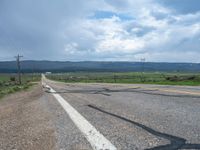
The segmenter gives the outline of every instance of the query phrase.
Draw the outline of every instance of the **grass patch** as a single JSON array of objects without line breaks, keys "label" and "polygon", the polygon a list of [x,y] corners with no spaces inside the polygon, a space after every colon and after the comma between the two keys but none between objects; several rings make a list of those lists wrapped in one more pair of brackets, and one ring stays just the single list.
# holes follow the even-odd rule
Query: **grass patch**
[{"label": "grass patch", "polygon": [[78,82],[83,83],[125,83],[129,84],[133,83],[140,84],[150,84],[171,85],[186,85],[195,86],[200,85],[200,74],[196,73],[174,73],[154,72],[145,72],[143,73],[139,72],[135,72],[115,73],[92,73],[79,72],[75,73],[71,73],[55,74],[47,75],[47,78],[54,80],[59,81],[70,83],[74,83]]},{"label": "grass patch", "polygon": [[40,79],[41,78],[39,74],[32,75],[28,74],[23,74],[22,77],[22,83],[20,86],[18,83],[16,74],[0,74],[0,98],[1,98],[6,95],[9,94],[14,93],[18,91],[25,90],[27,89],[33,85],[35,84],[32,82],[38,82]]}]

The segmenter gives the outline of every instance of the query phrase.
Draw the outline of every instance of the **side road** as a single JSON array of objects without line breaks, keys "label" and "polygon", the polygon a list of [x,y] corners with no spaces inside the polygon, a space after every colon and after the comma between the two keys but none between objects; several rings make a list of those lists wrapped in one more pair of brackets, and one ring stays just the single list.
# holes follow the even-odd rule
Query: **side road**
[{"label": "side road", "polygon": [[33,87],[27,91],[20,92],[7,96],[0,100],[0,150],[15,149],[43,150],[47,149],[49,150],[56,149],[55,142],[56,142],[55,137],[55,132],[53,126],[50,121],[50,117],[47,112],[44,108],[43,99],[44,94],[40,84]]}]

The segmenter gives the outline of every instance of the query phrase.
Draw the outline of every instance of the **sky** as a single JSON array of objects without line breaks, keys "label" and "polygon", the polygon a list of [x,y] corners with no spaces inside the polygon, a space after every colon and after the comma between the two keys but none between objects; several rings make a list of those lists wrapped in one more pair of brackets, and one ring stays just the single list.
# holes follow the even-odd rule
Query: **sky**
[{"label": "sky", "polygon": [[28,60],[47,60],[70,61],[139,61],[143,58],[150,62],[189,62],[200,63],[200,0],[0,0],[0,61],[9,60],[13,60],[15,55],[19,54],[23,55],[23,59]]}]

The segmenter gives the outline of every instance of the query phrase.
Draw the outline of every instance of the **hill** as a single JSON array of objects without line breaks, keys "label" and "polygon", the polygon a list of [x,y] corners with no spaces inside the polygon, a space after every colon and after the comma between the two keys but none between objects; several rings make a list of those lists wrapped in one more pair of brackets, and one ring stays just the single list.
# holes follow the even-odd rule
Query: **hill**
[{"label": "hill", "polygon": [[[200,64],[192,63],[164,63],[148,62],[144,63],[138,62],[101,62],[93,61],[73,62],[49,61],[38,61],[26,60],[28,61],[23,61],[21,62],[21,66],[22,72],[44,72],[48,71],[53,72],[67,72],[84,71],[105,72],[118,72],[139,71],[162,71],[173,72],[177,71],[184,72],[200,72]],[[4,62],[0,62],[0,73],[13,73],[17,71],[16,62],[14,61],[6,61]]]}]

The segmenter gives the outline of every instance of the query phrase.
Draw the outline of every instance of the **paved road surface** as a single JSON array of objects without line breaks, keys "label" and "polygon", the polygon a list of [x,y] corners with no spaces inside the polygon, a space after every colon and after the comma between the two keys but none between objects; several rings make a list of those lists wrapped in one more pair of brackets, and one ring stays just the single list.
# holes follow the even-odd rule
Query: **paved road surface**
[{"label": "paved road surface", "polygon": [[[65,84],[46,80],[46,83],[54,89],[58,93],[94,126],[101,133],[114,145],[119,149],[146,149],[157,148],[176,149],[180,148],[185,149],[189,148],[194,149],[200,149],[200,98],[199,87],[181,87],[146,85],[126,85],[104,84]],[[88,149],[90,146],[84,138],[80,146]],[[67,144],[74,142],[66,139],[66,141],[59,143],[63,149]],[[81,135],[78,134],[74,138],[78,140]]]},{"label": "paved road surface", "polygon": [[80,128],[82,123],[80,119],[76,124],[70,117],[72,117],[64,109],[54,96],[55,94],[60,96],[82,116],[91,125],[107,140],[115,147],[119,149],[141,150],[146,149],[161,149],[165,150],[176,149],[200,149],[200,87],[190,87],[146,85],[141,85],[107,84],[84,84],[80,83],[74,84],[70,84],[52,81],[45,79],[43,81],[55,91],[45,88],[42,97],[42,108],[48,113],[48,117],[52,127],[54,130],[55,146],[51,149],[64,149],[68,150],[73,149],[92,149],[91,143]]}]

